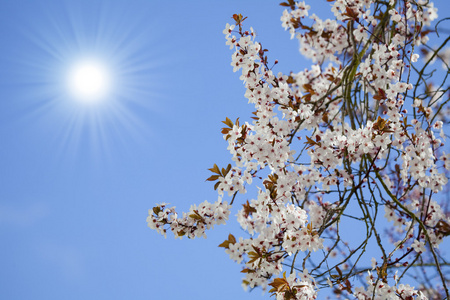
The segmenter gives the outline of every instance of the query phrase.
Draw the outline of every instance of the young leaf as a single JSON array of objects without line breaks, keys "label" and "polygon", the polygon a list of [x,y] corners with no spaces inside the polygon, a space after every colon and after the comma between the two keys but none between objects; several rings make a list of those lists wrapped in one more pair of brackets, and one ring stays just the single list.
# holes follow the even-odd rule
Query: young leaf
[{"label": "young leaf", "polygon": [[283,292],[289,289],[289,284],[287,281],[286,276],[286,272],[283,273],[283,278],[275,278],[269,285],[273,287],[269,292],[272,293]]},{"label": "young leaf", "polygon": [[158,206],[157,206],[152,209],[155,215],[158,215],[160,211],[161,212],[162,211],[160,207]]},{"label": "young leaf", "polygon": [[309,145],[308,146],[307,149],[313,146],[318,145],[320,146],[320,143],[318,143],[310,138],[311,137],[306,136],[307,141],[304,143]]},{"label": "young leaf", "polygon": [[222,121],[222,123],[223,123],[231,128],[233,128],[233,123],[227,116],[225,121]]},{"label": "young leaf", "polygon": [[241,273],[254,273],[257,271],[250,269],[246,268],[242,270]]},{"label": "young leaf", "polygon": [[205,180],[210,181],[215,181],[221,176],[217,175],[213,175],[211,176],[207,179]]},{"label": "young leaf", "polygon": [[219,174],[217,175],[222,175],[219,168],[215,163],[213,167],[214,168],[207,169],[214,173]]},{"label": "young leaf", "polygon": [[235,237],[231,234],[229,234],[228,239],[229,240],[226,240],[218,246],[221,247],[223,247],[227,249],[228,249],[230,244],[235,244],[236,242],[236,241]]},{"label": "young leaf", "polygon": [[252,213],[256,213],[258,211],[253,207],[251,206],[248,200],[247,201],[244,205],[243,203],[244,215],[246,217],[247,217],[251,215]]},{"label": "young leaf", "polygon": [[214,190],[218,190],[217,189],[221,182],[219,180],[214,186]]}]

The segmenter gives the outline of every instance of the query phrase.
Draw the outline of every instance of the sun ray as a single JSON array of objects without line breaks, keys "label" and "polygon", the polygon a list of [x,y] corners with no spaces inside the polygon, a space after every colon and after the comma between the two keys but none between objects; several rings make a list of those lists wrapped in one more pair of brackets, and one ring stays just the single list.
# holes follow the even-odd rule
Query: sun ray
[{"label": "sun ray", "polygon": [[[165,57],[160,53],[154,53],[155,36],[141,25],[151,12],[104,4],[93,7],[98,13],[96,18],[83,16],[83,10],[87,7],[77,7],[77,3],[64,1],[59,4],[66,9],[51,7],[42,12],[43,17],[38,24],[26,24],[19,29],[34,51],[25,51],[16,56],[17,72],[23,73],[22,80],[31,87],[21,92],[26,101],[22,102],[26,111],[27,122],[48,128],[47,140],[60,152],[60,156],[79,156],[79,149],[87,147],[98,158],[103,159],[109,156],[108,152],[116,151],[120,148],[126,149],[131,140],[141,142],[152,134],[152,130],[142,118],[151,114],[158,106],[157,99],[162,97],[161,89],[165,84],[158,74],[164,60],[169,61],[170,57]],[[129,23],[124,22],[123,15],[131,12],[135,14]],[[102,101],[74,101],[77,100],[92,100],[102,98]],[[64,13],[54,14],[54,9]],[[39,12],[40,7],[34,7]]]}]

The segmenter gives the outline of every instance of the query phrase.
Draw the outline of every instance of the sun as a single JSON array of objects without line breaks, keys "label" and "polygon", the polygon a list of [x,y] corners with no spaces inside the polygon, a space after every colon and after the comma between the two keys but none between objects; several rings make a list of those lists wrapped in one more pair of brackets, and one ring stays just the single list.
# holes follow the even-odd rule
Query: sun
[{"label": "sun", "polygon": [[79,61],[72,66],[69,71],[68,84],[69,89],[74,98],[81,101],[91,103],[101,101],[99,100],[104,100],[109,93],[111,88],[111,74],[104,64],[98,61],[89,59],[90,60],[83,60]]},{"label": "sun", "polygon": [[[152,28],[160,22],[152,18],[152,9],[143,9],[142,4],[131,1],[112,1],[115,5],[108,5],[100,1],[53,1],[55,5],[47,6],[41,13],[44,18],[22,20],[28,25],[20,26],[20,33],[29,41],[11,61],[21,67],[12,71],[24,75],[22,81],[25,87],[22,92],[27,101],[20,101],[20,105],[27,105],[28,117],[49,127],[54,136],[48,136],[48,140],[54,141],[54,147],[60,150],[59,156],[84,157],[93,154],[96,162],[113,157],[115,151],[130,150],[128,142],[147,141],[149,133],[154,131],[144,117],[158,107],[158,99],[166,96],[165,80],[160,75],[160,68],[173,61],[170,55],[163,55],[154,46],[160,36],[151,34],[143,28],[150,20]],[[41,12],[42,7],[37,4],[36,9]]]}]

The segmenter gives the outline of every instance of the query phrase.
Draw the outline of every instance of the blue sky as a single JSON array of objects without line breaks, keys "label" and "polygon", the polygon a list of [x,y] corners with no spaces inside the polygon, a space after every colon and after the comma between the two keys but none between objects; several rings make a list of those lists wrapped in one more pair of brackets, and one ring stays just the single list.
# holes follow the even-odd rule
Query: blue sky
[{"label": "blue sky", "polygon": [[[2,0],[0,14],[0,180],[0,299],[233,299],[263,299],[260,289],[245,295],[241,287],[240,267],[233,263],[218,245],[232,232],[240,232],[234,220],[209,232],[208,238],[195,240],[164,238],[148,228],[145,221],[148,211],[155,203],[168,202],[185,211],[191,204],[218,198],[211,183],[205,181],[213,164],[228,164],[230,157],[220,131],[224,117],[248,119],[252,110],[243,96],[244,88],[230,65],[232,51],[226,46],[222,31],[234,12],[248,16],[247,24],[256,30],[258,39],[269,52],[269,59],[281,61],[275,71],[297,71],[310,65],[298,53],[298,46],[281,27],[280,18],[283,8],[274,1],[211,1],[93,0],[64,1],[56,0]],[[72,64],[83,57],[98,58],[109,68],[114,79],[113,89],[107,100],[98,105],[83,105],[67,92],[66,78]],[[450,5],[443,0],[435,2],[443,16]],[[323,9],[329,3],[315,0],[314,7]]]}]

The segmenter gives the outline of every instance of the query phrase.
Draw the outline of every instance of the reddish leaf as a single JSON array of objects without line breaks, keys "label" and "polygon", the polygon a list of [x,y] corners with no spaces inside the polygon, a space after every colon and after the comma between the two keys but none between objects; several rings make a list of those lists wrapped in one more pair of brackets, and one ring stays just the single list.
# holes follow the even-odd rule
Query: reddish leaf
[{"label": "reddish leaf", "polygon": [[217,189],[221,182],[220,181],[218,182],[214,185],[214,190],[218,190]]},{"label": "reddish leaf", "polygon": [[214,164],[213,168],[207,169],[214,173],[219,174],[217,175],[222,175],[220,172],[220,171],[219,167],[215,164]]},{"label": "reddish leaf", "polygon": [[221,247],[223,247],[227,249],[228,249],[230,244],[235,244],[236,242],[236,241],[235,237],[231,234],[229,234],[228,239],[229,240],[226,240],[218,246]]},{"label": "reddish leaf", "polygon": [[217,175],[213,175],[211,176],[207,179],[205,180],[208,181],[215,181],[221,176]]},{"label": "reddish leaf", "polygon": [[233,123],[227,116],[225,121],[222,121],[222,123],[223,123],[231,128],[233,128]]},{"label": "reddish leaf", "polygon": [[158,215],[160,211],[161,212],[162,211],[160,207],[158,206],[156,207],[155,207],[152,209],[155,215]]},{"label": "reddish leaf", "polygon": [[247,200],[246,204],[243,204],[244,214],[245,217],[247,217],[251,215],[252,213],[256,213],[257,212],[255,208],[251,206],[248,200]]},{"label": "reddish leaf", "polygon": [[246,268],[242,270],[241,273],[254,273],[257,271],[250,269]]}]

